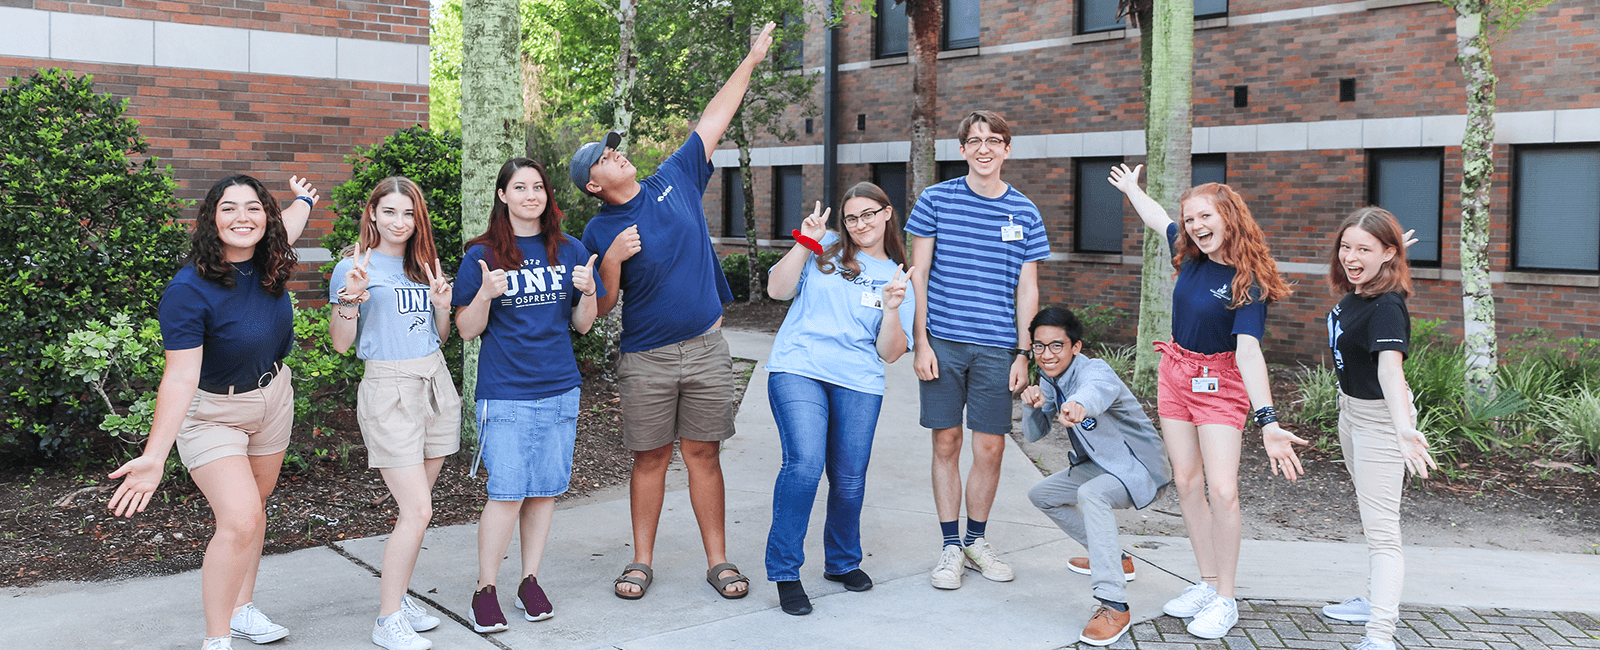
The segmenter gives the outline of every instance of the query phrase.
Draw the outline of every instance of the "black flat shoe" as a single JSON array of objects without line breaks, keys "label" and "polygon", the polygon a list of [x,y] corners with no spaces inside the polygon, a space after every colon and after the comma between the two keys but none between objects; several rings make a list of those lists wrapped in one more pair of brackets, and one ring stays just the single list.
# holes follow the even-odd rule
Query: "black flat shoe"
[{"label": "black flat shoe", "polygon": [[780,598],[780,606],[785,613],[796,616],[802,616],[811,613],[813,609],[809,598],[800,582],[801,581],[781,581],[777,583],[777,588]]},{"label": "black flat shoe", "polygon": [[824,578],[829,581],[842,583],[847,590],[853,592],[859,592],[869,590],[873,587],[873,583],[869,576],[862,569],[857,568],[845,574],[840,575],[824,574]]}]

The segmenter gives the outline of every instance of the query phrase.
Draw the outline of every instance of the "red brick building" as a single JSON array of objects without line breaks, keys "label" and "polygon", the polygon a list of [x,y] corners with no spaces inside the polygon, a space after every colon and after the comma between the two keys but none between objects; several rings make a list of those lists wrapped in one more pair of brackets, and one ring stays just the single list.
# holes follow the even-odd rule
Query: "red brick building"
[{"label": "red brick building", "polygon": [[[1322,3],[1305,0],[1197,0],[1193,149],[1197,178],[1226,181],[1245,195],[1297,293],[1271,311],[1267,349],[1279,357],[1318,358],[1327,350],[1323,315],[1334,302],[1325,285],[1329,232],[1351,210],[1371,203],[1391,208],[1424,239],[1412,250],[1418,293],[1409,303],[1414,316],[1444,320],[1461,333],[1459,193],[1466,95],[1455,57],[1455,14],[1436,1],[1386,0]],[[1016,138],[1002,176],[1037,203],[1045,218],[1054,255],[1040,267],[1043,299],[1077,308],[1100,304],[1136,312],[1142,224],[1104,179],[1110,164],[1142,162],[1145,154],[1137,29],[1125,29],[1115,21],[1116,0],[946,0],[947,26],[939,64],[938,158],[946,178],[964,173],[953,130],[968,110],[999,110],[1012,124]],[[1494,63],[1499,77],[1492,272],[1503,337],[1537,326],[1563,336],[1600,337],[1600,2],[1556,0],[1494,46]],[[879,18],[850,15],[833,40],[837,94],[832,109],[837,148],[836,192],[864,179],[903,189],[909,152],[910,67],[905,59],[904,9],[879,0]],[[754,151],[760,238],[781,247],[802,207],[824,197],[825,125],[816,119],[795,143],[764,142]],[[711,228],[728,252],[743,244],[742,229],[730,221],[726,171],[714,179],[705,204]],[[827,35],[814,28],[803,47],[805,68],[824,74]],[[735,151],[718,150],[717,165],[736,166]]]},{"label": "red brick building", "polygon": [[96,90],[129,99],[128,116],[139,121],[152,155],[171,166],[184,198],[198,201],[214,181],[233,173],[247,173],[262,179],[281,199],[290,197],[289,175],[310,177],[324,197],[297,246],[304,265],[297,291],[318,287],[313,273],[329,256],[317,243],[335,215],[327,209],[333,188],[350,177],[345,157],[357,146],[375,143],[395,131],[428,120],[429,8],[428,0],[313,0],[298,2],[243,0],[203,0],[190,2],[5,0],[0,3],[0,77],[27,76],[39,68],[56,67],[94,76]]}]

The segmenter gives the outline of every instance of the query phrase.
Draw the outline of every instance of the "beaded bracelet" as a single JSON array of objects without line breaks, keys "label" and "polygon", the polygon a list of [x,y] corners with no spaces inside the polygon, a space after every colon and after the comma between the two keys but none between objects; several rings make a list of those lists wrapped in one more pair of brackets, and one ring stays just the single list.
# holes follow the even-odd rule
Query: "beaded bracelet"
[{"label": "beaded bracelet", "polygon": [[1278,421],[1277,413],[1274,406],[1268,405],[1256,410],[1254,414],[1254,421],[1258,426],[1263,427],[1268,424],[1273,423]]}]

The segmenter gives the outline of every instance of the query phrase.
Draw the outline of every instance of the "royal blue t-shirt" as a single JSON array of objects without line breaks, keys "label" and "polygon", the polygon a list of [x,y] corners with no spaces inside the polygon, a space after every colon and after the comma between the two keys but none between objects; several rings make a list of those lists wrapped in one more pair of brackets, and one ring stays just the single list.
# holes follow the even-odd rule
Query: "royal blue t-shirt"
[{"label": "royal blue t-shirt", "polygon": [[642,249],[621,265],[621,287],[623,294],[621,351],[626,353],[649,350],[694,338],[708,331],[722,315],[722,305],[734,299],[711,244],[702,199],[713,169],[698,134],[691,134],[687,142],[662,163],[656,173],[641,181],[641,192],[625,204],[604,206],[586,226],[582,241],[589,251],[604,257],[618,233],[637,223]]},{"label": "royal blue t-shirt", "polygon": [[[915,236],[936,238],[927,289],[927,331],[933,336],[947,340],[1010,349],[1017,344],[1016,292],[1022,264],[1049,258],[1049,244],[1039,211],[1032,201],[1010,185],[1002,196],[993,199],[973,193],[964,176],[928,187],[918,198],[904,229]],[[1021,227],[1021,237],[1006,241],[1002,228]]]},{"label": "royal blue t-shirt", "polygon": [[[1260,340],[1264,337],[1267,308],[1264,300],[1257,298],[1250,303],[1234,309],[1229,308],[1233,301],[1232,282],[1236,274],[1236,268],[1211,261],[1206,255],[1201,254],[1196,258],[1184,260],[1174,289],[1172,313],[1173,340],[1189,351],[1204,354],[1236,351],[1236,335],[1245,334]],[[1175,222],[1167,230],[1169,245],[1176,251],[1179,229]]]},{"label": "royal blue t-shirt", "polygon": [[[534,400],[564,393],[582,383],[568,333],[573,308],[583,296],[570,285],[573,269],[586,263],[590,254],[564,233],[554,265],[546,260],[545,238],[541,235],[515,238],[523,257],[519,270],[507,273],[508,290],[492,302],[479,356],[475,399]],[[488,247],[476,244],[466,252],[455,281],[452,303],[459,307],[470,305],[481,287],[483,274],[478,262],[483,259]],[[596,276],[596,298],[606,291]]]},{"label": "royal blue t-shirt", "polygon": [[158,311],[164,350],[186,350],[203,346],[200,382],[202,386],[258,387],[260,379],[289,354],[294,337],[292,307],[288,292],[274,298],[261,286],[252,261],[234,263],[233,279],[237,285],[231,290],[203,278],[187,263],[168,285],[160,302]]}]

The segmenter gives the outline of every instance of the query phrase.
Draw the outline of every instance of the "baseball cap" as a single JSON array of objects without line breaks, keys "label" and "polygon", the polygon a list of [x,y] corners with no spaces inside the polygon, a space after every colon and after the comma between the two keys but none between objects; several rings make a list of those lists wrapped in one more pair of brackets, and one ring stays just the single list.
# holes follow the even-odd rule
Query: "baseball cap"
[{"label": "baseball cap", "polygon": [[583,144],[572,157],[569,167],[569,174],[571,179],[580,191],[593,196],[585,187],[589,181],[591,168],[603,155],[605,150],[609,148],[614,149],[621,142],[622,136],[616,132],[608,132],[605,137],[600,140]]}]

